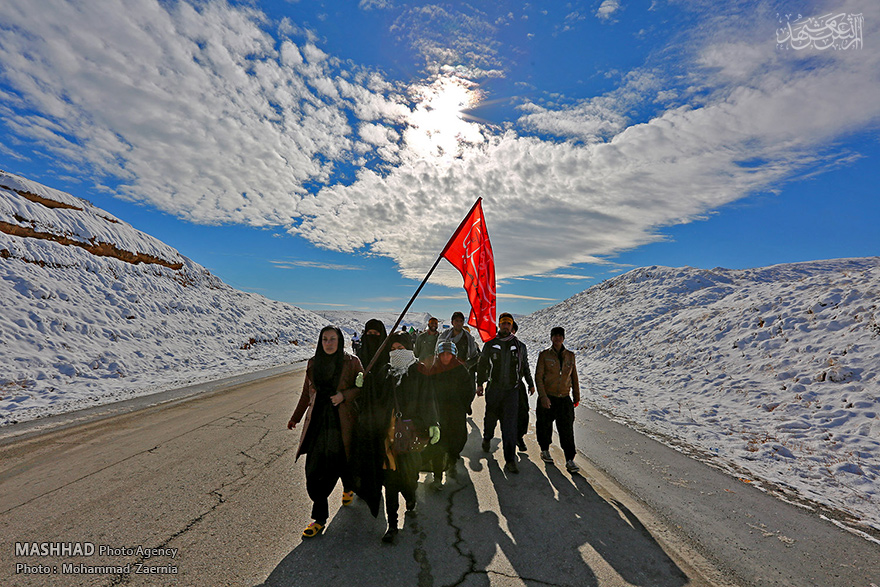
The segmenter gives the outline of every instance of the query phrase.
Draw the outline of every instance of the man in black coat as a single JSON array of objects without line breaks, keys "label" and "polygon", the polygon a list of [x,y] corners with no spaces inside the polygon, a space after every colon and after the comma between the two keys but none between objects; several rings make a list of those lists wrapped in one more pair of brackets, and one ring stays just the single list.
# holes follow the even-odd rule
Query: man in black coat
[{"label": "man in black coat", "polygon": [[[502,313],[499,318],[496,337],[484,345],[477,367],[477,395],[482,396],[484,392],[484,384],[488,383],[485,392],[486,402],[482,449],[489,453],[490,442],[494,435],[495,423],[500,420],[505,465],[504,470],[508,473],[519,473],[516,461],[516,448],[518,436],[517,423],[519,400],[517,384],[525,375],[526,367],[526,357],[525,346],[512,334],[513,318],[510,313]],[[534,387],[530,382],[530,392],[534,394]]]}]

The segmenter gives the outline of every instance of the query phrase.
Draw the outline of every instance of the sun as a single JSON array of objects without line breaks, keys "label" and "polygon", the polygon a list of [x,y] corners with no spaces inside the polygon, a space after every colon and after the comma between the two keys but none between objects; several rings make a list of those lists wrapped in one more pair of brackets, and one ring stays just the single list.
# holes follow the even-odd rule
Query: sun
[{"label": "sun", "polygon": [[479,124],[468,120],[467,110],[475,107],[480,101],[480,93],[473,82],[454,76],[439,77],[429,84],[415,87],[413,91],[417,103],[408,118],[408,126],[404,134],[407,146],[416,156],[426,158],[451,159],[457,157],[468,144],[477,144],[482,142],[484,138]]}]

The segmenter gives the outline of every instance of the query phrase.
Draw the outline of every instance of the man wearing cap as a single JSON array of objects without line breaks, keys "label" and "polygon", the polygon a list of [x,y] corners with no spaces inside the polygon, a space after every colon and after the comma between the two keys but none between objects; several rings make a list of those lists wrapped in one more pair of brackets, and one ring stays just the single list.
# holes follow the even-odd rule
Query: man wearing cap
[{"label": "man wearing cap", "polygon": [[434,317],[430,317],[427,323],[427,330],[420,333],[416,340],[414,351],[417,359],[430,367],[433,363],[439,335],[438,328],[438,319]]},{"label": "man wearing cap", "polygon": [[523,378],[526,367],[524,345],[512,334],[513,318],[510,313],[502,313],[499,318],[497,336],[484,345],[477,367],[477,395],[482,396],[484,384],[488,382],[485,392],[486,402],[482,449],[488,453],[490,449],[490,442],[494,434],[495,422],[500,419],[502,440],[505,463],[504,471],[508,473],[519,473],[516,461],[517,431],[517,422],[519,399],[517,383]]},{"label": "man wearing cap", "polygon": [[565,334],[563,327],[553,327],[550,334],[552,346],[539,354],[535,375],[539,397],[536,420],[536,433],[541,452],[541,458],[546,462],[553,462],[549,449],[552,437],[553,422],[555,421],[561,447],[565,455],[567,471],[574,473],[580,468],[574,461],[576,453],[573,427],[575,415],[574,408],[579,404],[580,396],[579,383],[576,370],[574,353],[563,346]]}]

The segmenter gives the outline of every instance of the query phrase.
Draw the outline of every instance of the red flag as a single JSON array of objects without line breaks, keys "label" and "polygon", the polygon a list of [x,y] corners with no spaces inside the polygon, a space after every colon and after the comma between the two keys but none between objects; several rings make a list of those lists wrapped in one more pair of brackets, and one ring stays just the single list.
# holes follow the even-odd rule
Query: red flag
[{"label": "red flag", "polygon": [[496,292],[494,258],[483,214],[480,198],[450,240],[441,256],[446,258],[462,274],[464,285],[471,307],[468,323],[478,329],[483,343],[495,337],[496,331],[495,317],[496,313]]}]

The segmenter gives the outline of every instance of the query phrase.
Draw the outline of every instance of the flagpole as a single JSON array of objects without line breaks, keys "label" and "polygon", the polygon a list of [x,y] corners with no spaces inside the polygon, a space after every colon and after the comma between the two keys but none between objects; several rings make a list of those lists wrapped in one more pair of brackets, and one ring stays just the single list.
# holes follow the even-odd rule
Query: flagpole
[{"label": "flagpole", "polygon": [[[454,232],[426,275],[405,307],[392,328],[391,333],[395,331],[412,304],[442,259],[452,243],[458,235],[473,212],[480,203],[483,197],[479,197]],[[377,350],[365,370],[365,375],[369,373],[390,338],[390,333]]]}]

